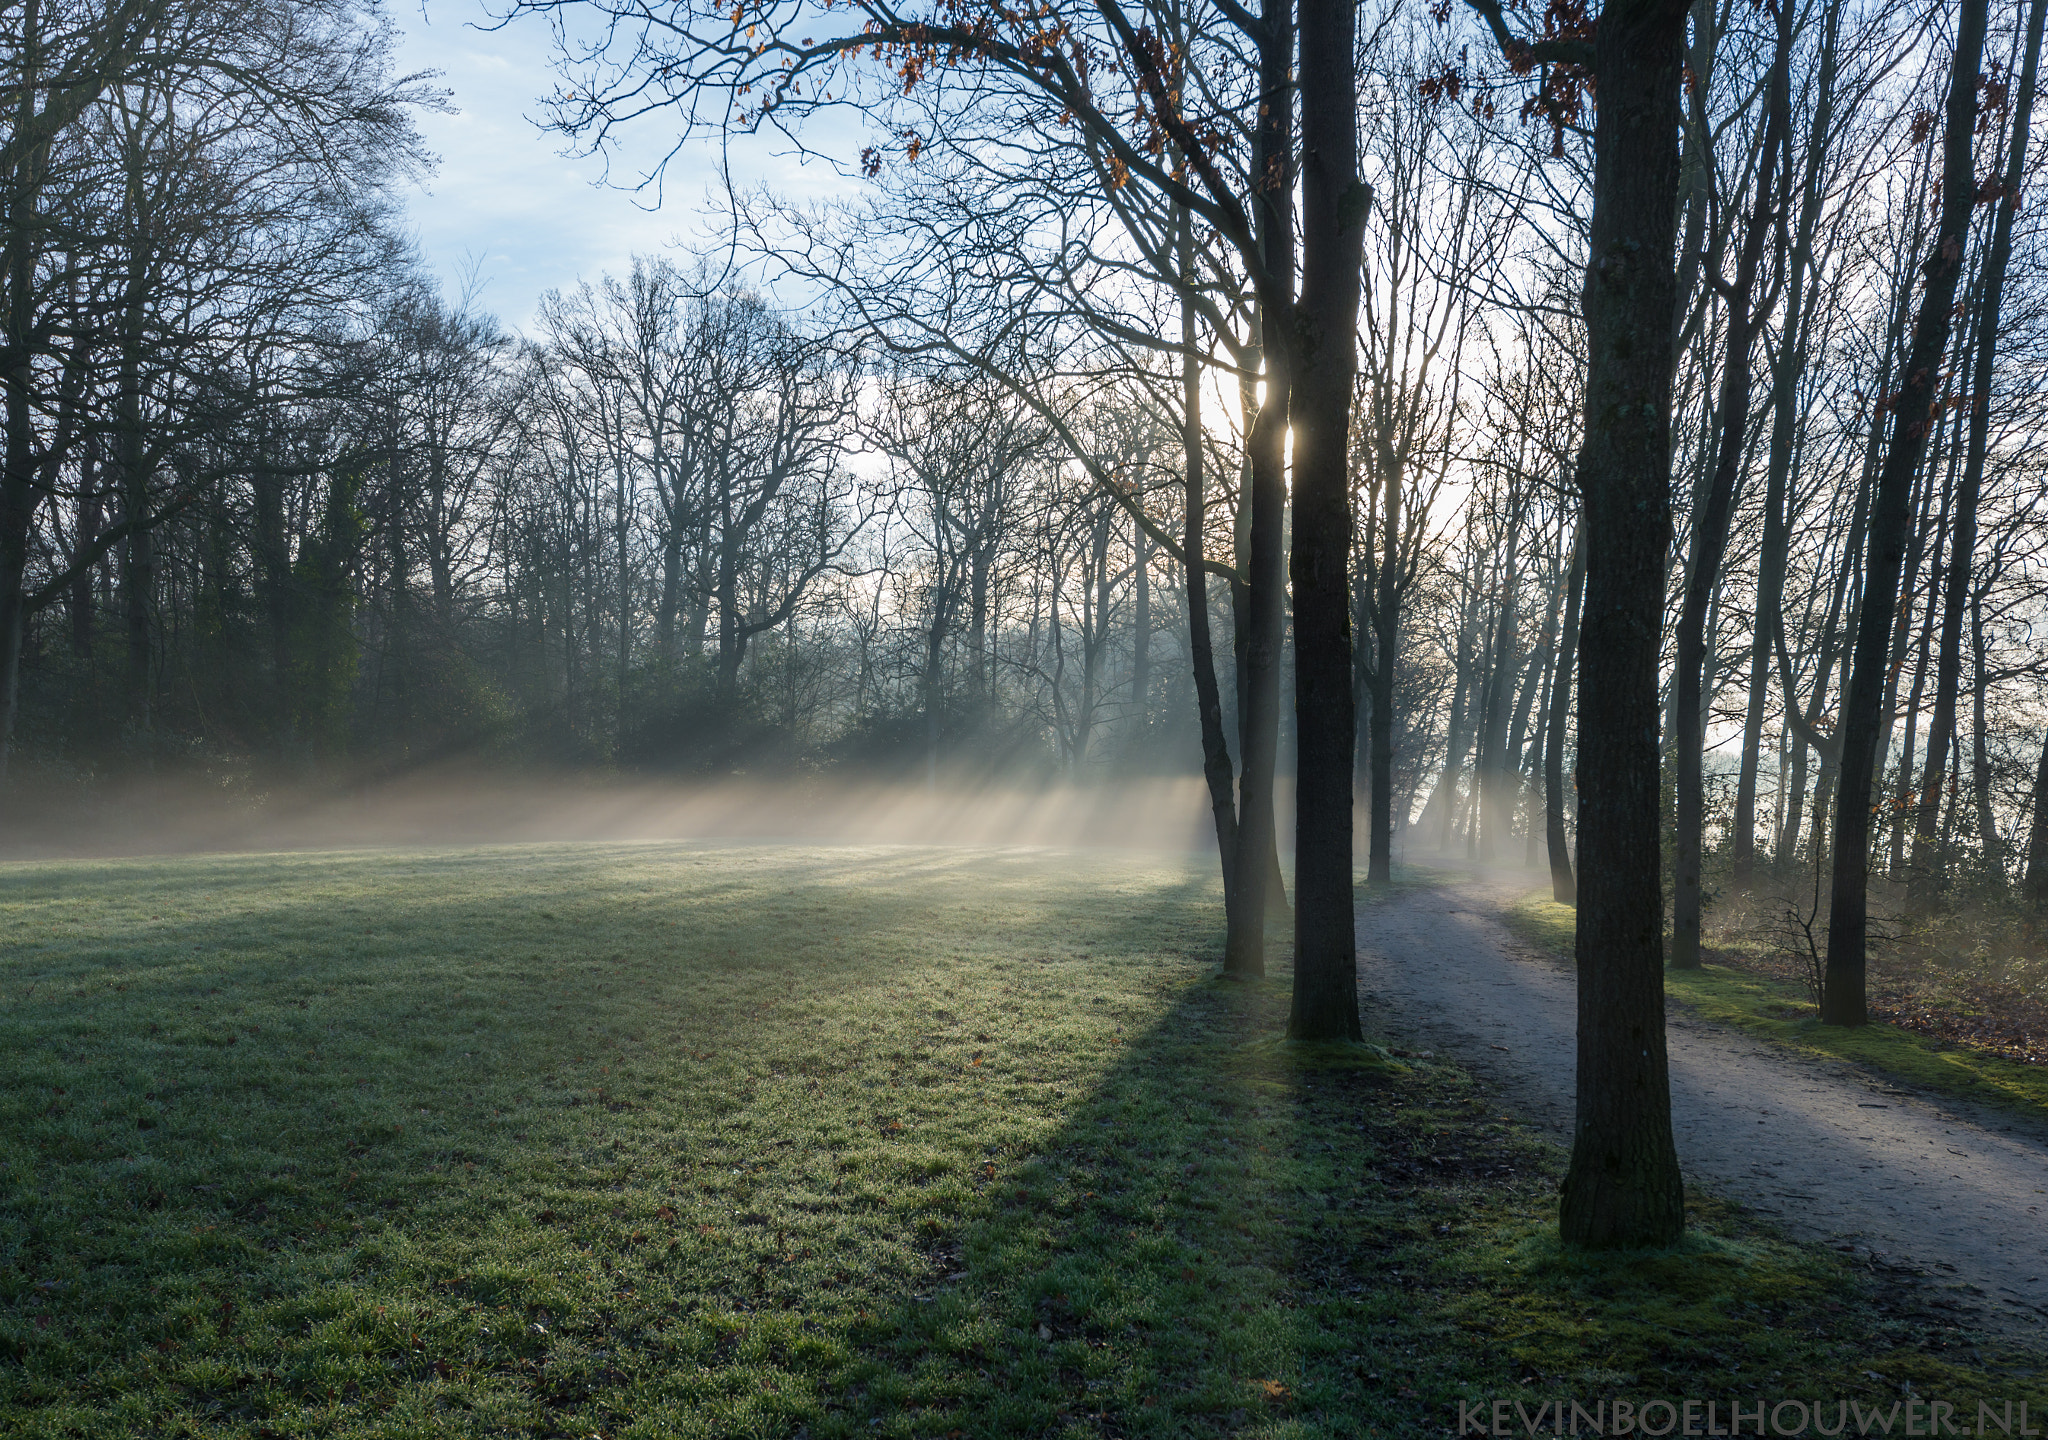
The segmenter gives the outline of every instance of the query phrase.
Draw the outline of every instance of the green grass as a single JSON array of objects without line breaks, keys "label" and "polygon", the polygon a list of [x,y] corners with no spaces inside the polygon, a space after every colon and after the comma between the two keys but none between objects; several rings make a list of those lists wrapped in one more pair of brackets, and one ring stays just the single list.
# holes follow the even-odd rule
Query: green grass
[{"label": "green grass", "polygon": [[[1704,1019],[1741,1028],[1777,1044],[1852,1062],[1886,1077],[1943,1094],[1971,1099],[2040,1118],[2048,1115],[2048,1067],[2025,1065],[1878,1021],[1854,1029],[1821,1025],[1810,997],[1797,983],[1710,962],[1695,971],[1666,970],[1665,991]],[[1532,896],[1511,907],[1506,918],[1516,932],[1562,956],[1571,955],[1574,908]]]},{"label": "green grass", "polygon": [[1831,1256],[1789,1247],[1708,1206],[1678,1252],[1592,1259],[1562,1255],[1551,1236],[1558,1153],[1491,1108],[1452,1059],[1278,1046],[1286,976],[1243,986],[1213,979],[1221,905],[1205,868],[1105,854],[585,845],[0,866],[0,1431],[27,1436],[1176,1436],[1410,1436],[1450,1432],[1458,1399],[1715,1394],[2006,1395],[1965,1336],[1939,1315],[1869,1290]]}]

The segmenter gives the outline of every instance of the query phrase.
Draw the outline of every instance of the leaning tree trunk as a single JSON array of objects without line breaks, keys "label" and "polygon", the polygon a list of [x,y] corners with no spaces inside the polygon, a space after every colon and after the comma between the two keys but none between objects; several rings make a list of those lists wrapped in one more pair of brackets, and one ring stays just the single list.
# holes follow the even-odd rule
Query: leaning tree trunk
[{"label": "leaning tree trunk", "polygon": [[1910,525],[1913,480],[1925,448],[1967,240],[1975,194],[1972,145],[1988,0],[1962,0],[1946,119],[1940,217],[1932,251],[1923,267],[1926,283],[1900,385],[1891,405],[1895,418],[1888,452],[1877,482],[1867,539],[1865,581],[1850,677],[1845,690],[1840,726],[1841,756],[1837,777],[1827,953],[1820,1016],[1824,1024],[1858,1026],[1866,1023],[1867,880],[1871,827],[1871,798],[1894,615]]},{"label": "leaning tree trunk", "polygon": [[1600,15],[1594,54],[1599,84],[1589,258],[1582,294],[1589,346],[1584,438],[1578,468],[1589,559],[1579,661],[1580,893],[1575,947],[1578,973],[1577,1104],[1572,1155],[1561,1198],[1560,1230],[1568,1246],[1604,1248],[1669,1244],[1683,1232],[1683,1188],[1672,1135],[1664,1025],[1658,677],[1667,553],[1671,538],[1669,467],[1674,356],[1675,250],[1680,170],[1681,48],[1687,6],[1672,0],[1609,0]]},{"label": "leaning tree trunk", "polygon": [[[2031,12],[2003,183],[1981,278],[1975,353],[1968,385],[1968,426],[1962,477],[1956,491],[1943,584],[1943,613],[1935,680],[1935,704],[1928,731],[1927,771],[1920,793],[1920,817],[1907,891],[1909,910],[1924,915],[1936,907],[1946,886],[1950,858],[1927,817],[1939,792],[1942,768],[1958,727],[1957,712],[1964,612],[1973,605],[1971,575],[1980,496],[1988,448],[1990,404],[2003,286],[2011,251],[2013,223],[2024,172],[2043,27],[2044,0],[2035,0]],[[1976,702],[1981,707],[1981,681]]]},{"label": "leaning tree trunk", "polygon": [[1715,467],[1694,523],[1693,563],[1686,578],[1676,634],[1673,685],[1675,801],[1672,968],[1693,969],[1700,967],[1704,794],[1706,620],[1709,603],[1722,567],[1749,418],[1751,391],[1750,350],[1769,308],[1751,309],[1767,241],[1774,231],[1789,107],[1790,6],[1780,6],[1778,52],[1772,66],[1767,97],[1768,114],[1758,167],[1754,200],[1732,285],[1727,288],[1727,339],[1719,409],[1721,430]]},{"label": "leaning tree trunk", "polygon": [[[1356,12],[1354,0],[1300,0],[1300,28],[1303,179],[1302,292],[1295,314],[1296,371],[1291,396],[1294,510],[1290,567],[1294,598],[1297,735],[1295,957],[1289,1036],[1295,1040],[1359,1039],[1353,882],[1353,758],[1355,734],[1349,565],[1353,539],[1348,460],[1363,234],[1371,192],[1358,174],[1354,51]],[[1382,652],[1379,663],[1390,668],[1393,656]]]},{"label": "leaning tree trunk", "polygon": [[[1203,561],[1206,508],[1204,481],[1200,370],[1196,357],[1197,325],[1192,295],[1183,293],[1181,307],[1183,419],[1182,437],[1185,494],[1184,565],[1191,658],[1203,755],[1203,769],[1209,792],[1225,891],[1226,918],[1237,905],[1235,870],[1238,841],[1233,787],[1234,775],[1223,724]],[[1192,214],[1184,207],[1178,215],[1180,274],[1190,277],[1193,267]]]}]

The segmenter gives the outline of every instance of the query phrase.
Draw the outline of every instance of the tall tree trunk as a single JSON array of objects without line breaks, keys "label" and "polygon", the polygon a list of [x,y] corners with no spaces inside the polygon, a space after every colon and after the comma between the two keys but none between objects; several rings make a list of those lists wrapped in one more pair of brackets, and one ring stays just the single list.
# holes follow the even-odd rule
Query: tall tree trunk
[{"label": "tall tree trunk", "polygon": [[2030,926],[2038,940],[2041,925],[2048,920],[2048,733],[2044,737],[2032,791],[2032,810],[2022,886],[2022,897],[2027,907]]},{"label": "tall tree trunk", "polygon": [[[1935,709],[1929,724],[1929,760],[1937,768],[1941,762],[1936,754],[1955,738],[1964,609],[1969,608],[1978,681],[1973,698],[1974,777],[1989,767],[1984,760],[1981,621],[1971,579],[1978,506],[1987,456],[1990,412],[2004,280],[2010,259],[2013,225],[2023,182],[2047,0],[2035,0],[2029,8],[2028,27],[2003,179],[1980,281],[1975,353],[1967,386],[1968,422],[1964,463],[1948,534],[1950,549],[1943,587],[1944,610],[1936,679]],[[1917,846],[1908,884],[1908,905],[1917,914],[1932,910],[1946,884],[1949,856],[1937,850],[1923,861]],[[1985,860],[1994,860],[1995,825],[1990,818],[1987,776],[1977,783],[1980,841],[1989,837]]]},{"label": "tall tree trunk", "polygon": [[1917,659],[1905,709],[1905,721],[1896,786],[1897,795],[1892,810],[1888,872],[1894,881],[1904,879],[1906,861],[1905,840],[1907,815],[1917,813],[1912,775],[1917,751],[1917,726],[1929,661],[1933,646],[1934,606],[1925,608],[1920,641],[1916,647]]},{"label": "tall tree trunk", "polygon": [[89,555],[105,517],[94,446],[88,442],[80,459],[72,555],[75,568],[67,603],[70,646],[75,659],[89,661],[92,653],[95,625],[94,566],[80,563]]},{"label": "tall tree trunk", "polygon": [[1396,457],[1389,464],[1383,452],[1379,460],[1381,481],[1377,522],[1366,543],[1368,553],[1376,541],[1381,551],[1358,580],[1357,619],[1367,638],[1368,655],[1355,666],[1354,691],[1365,711],[1364,778],[1368,808],[1368,884],[1390,885],[1395,812],[1392,767],[1394,748],[1394,687],[1405,587],[1403,529],[1405,525],[1405,459]]},{"label": "tall tree trunk", "polygon": [[1671,539],[1669,472],[1674,352],[1673,315],[1684,5],[1665,0],[1607,0],[1594,42],[1598,95],[1589,260],[1582,294],[1589,346],[1584,441],[1579,463],[1588,566],[1579,658],[1580,892],[1575,946],[1578,974],[1577,1104],[1572,1155],[1561,1197],[1560,1234],[1574,1248],[1668,1245],[1683,1231],[1683,1188],[1672,1135],[1664,1026],[1658,684],[1666,558]]},{"label": "tall tree trunk", "polygon": [[1131,684],[1134,717],[1129,728],[1129,735],[1141,742],[1149,733],[1151,610],[1150,576],[1151,540],[1143,528],[1133,526],[1134,597]]},{"label": "tall tree trunk", "polygon": [[1986,710],[1988,685],[1986,677],[1987,659],[1982,613],[1982,594],[1981,590],[1972,594],[1971,620],[1974,682],[1972,689],[1972,793],[1982,870],[1986,878],[2003,887],[2004,871],[2000,840],[1991,801],[1991,781]]},{"label": "tall tree trunk", "polygon": [[1355,60],[1356,0],[1300,0],[1303,288],[1295,317],[1297,370],[1291,394],[1294,510],[1290,562],[1295,621],[1295,708],[1297,729],[1295,959],[1289,1037],[1298,1040],[1359,1039],[1353,865],[1353,760],[1355,729],[1349,564],[1354,540],[1349,481],[1349,426],[1355,378],[1363,235],[1372,193],[1358,174]]},{"label": "tall tree trunk", "polygon": [[[47,142],[22,148],[6,176],[6,227],[0,234],[0,256],[4,256],[6,362],[0,376],[5,405],[0,476],[0,780],[7,778],[13,749],[27,614],[24,590],[32,521],[43,497],[35,482],[35,419],[30,390],[35,381],[32,337],[36,274],[36,240],[44,231],[37,214],[48,151]],[[40,118],[35,105],[41,92],[40,0],[26,0],[15,44],[15,137],[35,134]]]},{"label": "tall tree trunk", "polygon": [[1564,813],[1564,738],[1571,702],[1580,624],[1580,609],[1586,565],[1583,524],[1575,534],[1570,559],[1557,662],[1553,672],[1544,743],[1545,829],[1554,900],[1558,903],[1577,905],[1577,888],[1569,850]]},{"label": "tall tree trunk", "polygon": [[1476,801],[1469,854],[1487,862],[1495,858],[1498,833],[1505,816],[1505,740],[1510,710],[1515,697],[1515,660],[1520,576],[1518,562],[1521,516],[1518,504],[1511,520],[1501,599],[1490,647],[1475,766]]},{"label": "tall tree trunk", "polygon": [[[1236,865],[1238,838],[1233,792],[1234,775],[1222,718],[1205,572],[1202,565],[1206,541],[1206,516],[1200,366],[1197,360],[1197,323],[1192,290],[1183,290],[1181,301],[1182,444],[1184,473],[1184,567],[1191,659],[1203,756],[1203,766],[1218,843],[1227,918],[1237,904]],[[1177,216],[1179,266],[1184,285],[1192,285],[1194,264],[1191,212],[1182,207]]]},{"label": "tall tree trunk", "polygon": [[12,753],[20,680],[20,662],[27,617],[24,590],[33,517],[42,497],[34,482],[34,421],[28,389],[32,376],[25,362],[6,376],[5,474],[0,474],[0,781],[6,778]]},{"label": "tall tree trunk", "polygon": [[1277,754],[1280,676],[1285,615],[1284,535],[1287,498],[1286,437],[1292,378],[1292,334],[1295,243],[1291,196],[1293,0],[1263,0],[1260,48],[1261,123],[1255,134],[1254,173],[1276,177],[1255,198],[1259,238],[1270,285],[1259,306],[1266,390],[1247,438],[1251,496],[1246,572],[1248,594],[1242,650],[1238,905],[1228,917],[1224,973],[1243,977],[1264,974],[1264,926],[1277,859],[1274,783]]},{"label": "tall tree trunk", "polygon": [[1446,757],[1442,774],[1429,802],[1425,806],[1422,824],[1425,831],[1434,819],[1438,826],[1437,847],[1440,852],[1448,851],[1452,839],[1469,736],[1474,672],[1473,637],[1477,601],[1476,588],[1466,595],[1453,657],[1456,679],[1447,728]]},{"label": "tall tree trunk", "polygon": [[[1965,496],[1955,466],[1938,463],[1944,430],[1938,427],[1935,439],[1937,463],[1924,467],[1930,503],[1935,489],[1942,493],[1934,543],[1948,547],[1936,555],[1936,570],[1927,596],[1928,625],[1938,625],[1931,652],[1935,693],[1930,715],[1922,775],[1912,788],[1909,810],[1913,843],[1907,865],[1906,907],[1911,915],[1929,914],[1943,891],[1947,856],[1940,837],[1943,783],[1955,739],[1963,602],[1959,587],[1968,586],[1969,551],[1974,549],[1976,496]],[[1970,513],[1950,526],[1951,513],[1967,500]],[[1913,584],[1910,560],[1900,591],[1910,598]],[[1960,578],[1955,574],[1958,547],[1964,547]],[[1929,506],[1925,502],[1920,509],[1923,525]],[[1971,378],[1964,376],[1961,383],[1967,391]]]},{"label": "tall tree trunk", "polygon": [[1677,623],[1673,685],[1675,801],[1672,968],[1697,969],[1700,965],[1704,791],[1706,621],[1709,602],[1720,578],[1748,426],[1751,390],[1750,350],[1770,307],[1752,307],[1766,245],[1776,225],[1788,128],[1791,7],[1779,8],[1777,51],[1768,81],[1767,114],[1752,205],[1733,282],[1726,290],[1726,346],[1719,407],[1721,428],[1713,474],[1694,519],[1693,553]]},{"label": "tall tree trunk", "polygon": [[[1391,554],[1383,563],[1383,574],[1375,609],[1373,642],[1374,664],[1368,678],[1369,813],[1368,882],[1375,885],[1391,884],[1391,859],[1394,841],[1394,684],[1400,634],[1401,587],[1392,571],[1399,560]],[[1391,522],[1398,516],[1398,498],[1390,497],[1388,515]],[[1398,528],[1390,528],[1389,536],[1398,536]],[[1390,538],[1389,546],[1398,545],[1398,540]]]},{"label": "tall tree trunk", "polygon": [[1972,142],[1988,0],[1960,0],[1957,41],[1945,125],[1940,218],[1934,245],[1924,267],[1926,284],[1899,390],[1891,402],[1895,417],[1890,444],[1873,499],[1853,662],[1842,711],[1827,952],[1820,1018],[1826,1024],[1856,1026],[1866,1023],[1867,887],[1873,776],[1894,613],[1908,538],[1913,480],[1926,444],[1974,202]]},{"label": "tall tree trunk", "polygon": [[118,384],[116,441],[124,519],[138,526],[126,536],[122,577],[126,633],[125,712],[128,723],[145,736],[153,729],[152,623],[156,583],[154,534],[141,522],[149,507],[148,475],[145,471],[140,371],[141,343],[138,315],[132,328],[122,339],[124,352]]}]

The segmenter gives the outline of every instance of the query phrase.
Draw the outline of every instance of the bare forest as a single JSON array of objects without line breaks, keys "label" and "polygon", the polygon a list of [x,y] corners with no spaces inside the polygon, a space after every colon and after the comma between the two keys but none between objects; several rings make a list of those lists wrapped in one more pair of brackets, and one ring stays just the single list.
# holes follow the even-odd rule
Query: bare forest
[{"label": "bare forest", "polygon": [[4,474],[0,481],[0,801],[17,815],[146,775],[246,794],[437,771],[675,783],[877,781],[916,790],[1197,782],[1227,894],[1224,972],[1262,974],[1287,923],[1294,1039],[1358,1041],[1355,886],[1448,861],[1534,873],[1577,909],[1579,1123],[1562,1212],[1566,1240],[1596,1248],[1673,1240],[1685,1221],[1665,1090],[1662,975],[1743,946],[1807,982],[1827,1024],[1864,1025],[1883,965],[1954,950],[2034,953],[2048,911],[2048,291],[2042,142],[2030,132],[2048,0],[1605,1],[1147,0],[1113,3],[514,0],[506,24],[556,27],[562,86],[539,107],[558,144],[588,152],[648,130],[694,147],[759,130],[842,176],[839,199],[802,203],[735,178],[695,242],[553,290],[523,334],[428,278],[391,194],[431,163],[414,117],[446,102],[433,77],[396,74],[390,21],[368,0],[15,0],[0,10]]}]

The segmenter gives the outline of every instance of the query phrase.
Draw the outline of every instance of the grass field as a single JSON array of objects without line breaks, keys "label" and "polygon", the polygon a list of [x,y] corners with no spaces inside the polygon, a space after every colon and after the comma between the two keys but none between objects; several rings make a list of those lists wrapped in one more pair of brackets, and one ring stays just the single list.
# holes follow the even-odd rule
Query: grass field
[{"label": "grass field", "polygon": [[[1666,992],[1706,1019],[1744,1029],[1773,1042],[1853,1062],[1890,1078],[2040,1118],[2048,1117],[2048,1067],[2015,1062],[1970,1046],[1949,1043],[1880,1021],[1853,1029],[1819,1024],[1817,1007],[1803,987],[1791,981],[1724,965],[1706,964],[1696,971],[1666,971]],[[1518,932],[1560,955],[1570,955],[1576,919],[1573,908],[1531,896],[1510,909],[1509,922]]]},{"label": "grass field", "polygon": [[1449,1056],[1329,1066],[1276,1045],[1286,981],[1227,986],[1213,979],[1221,906],[1206,868],[1099,853],[573,845],[0,866],[0,1433],[28,1436],[1412,1436],[1450,1433],[1458,1400],[1793,1394],[1897,1400],[1902,1385],[1960,1400],[2013,1393],[1999,1357],[1930,1311],[1707,1206],[1680,1250],[1599,1260],[1561,1256],[1550,1237],[1559,1156],[1496,1109]]}]

